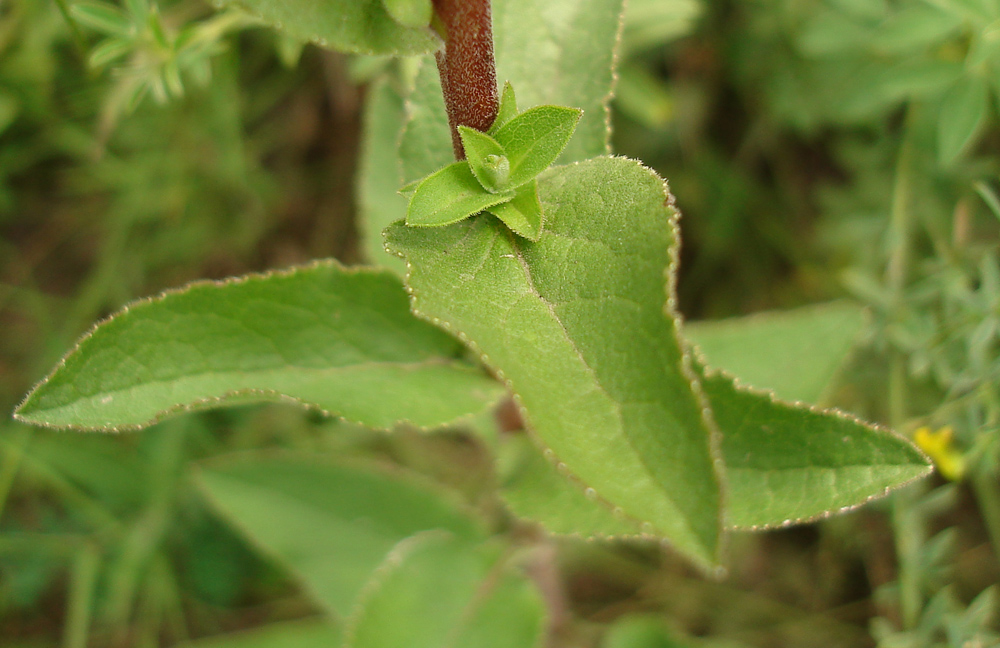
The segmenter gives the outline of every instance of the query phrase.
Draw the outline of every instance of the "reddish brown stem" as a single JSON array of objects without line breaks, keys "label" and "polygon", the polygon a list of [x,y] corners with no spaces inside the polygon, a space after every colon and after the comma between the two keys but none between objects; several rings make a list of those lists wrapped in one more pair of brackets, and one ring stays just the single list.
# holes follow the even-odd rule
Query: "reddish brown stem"
[{"label": "reddish brown stem", "polygon": [[499,104],[494,59],[490,0],[432,0],[442,29],[446,48],[437,54],[437,63],[449,120],[456,159],[463,160],[465,156],[457,126],[462,125],[482,131],[488,130],[496,117]]}]

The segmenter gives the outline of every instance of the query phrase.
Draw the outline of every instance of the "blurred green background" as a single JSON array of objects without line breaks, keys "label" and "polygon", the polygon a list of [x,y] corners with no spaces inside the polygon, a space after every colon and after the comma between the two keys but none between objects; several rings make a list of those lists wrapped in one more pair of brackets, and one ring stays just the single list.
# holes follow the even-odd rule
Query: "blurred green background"
[{"label": "blurred green background", "polygon": [[[688,319],[715,318],[847,297],[870,308],[870,325],[830,402],[918,438],[940,467],[940,474],[881,503],[812,526],[731,538],[729,579],[706,581],[670,556],[625,545],[561,541],[552,561],[566,594],[553,613],[553,645],[637,648],[680,646],[805,646],[968,647],[997,645],[994,584],[1000,579],[1000,262],[1000,129],[1000,2],[993,0],[631,0],[624,27],[614,121],[616,152],[641,159],[667,177],[684,217],[680,307]],[[3,0],[0,11],[0,410],[7,413],[93,323],[133,299],[199,278],[218,278],[333,256],[347,263],[363,262],[355,218],[355,171],[367,85],[388,69],[385,60],[336,54],[291,42],[233,10],[218,12],[204,2],[124,0],[118,13],[100,4],[49,0]],[[223,646],[213,636],[312,617],[318,610],[283,571],[213,512],[190,479],[199,462],[223,454],[267,447],[381,457],[472,494],[487,492],[491,460],[466,435],[377,434],[276,405],[186,416],[137,434],[108,436],[41,431],[0,418],[0,646]],[[242,635],[231,646],[269,645],[265,635]]]}]

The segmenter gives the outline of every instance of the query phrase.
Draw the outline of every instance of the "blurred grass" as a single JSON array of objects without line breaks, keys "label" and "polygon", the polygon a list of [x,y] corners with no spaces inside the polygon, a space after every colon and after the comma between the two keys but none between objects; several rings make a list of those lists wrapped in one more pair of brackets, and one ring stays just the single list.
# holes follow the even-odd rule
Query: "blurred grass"
[{"label": "blurred grass", "polygon": [[[730,579],[708,583],[656,548],[559,542],[555,569],[564,581],[565,609],[554,612],[559,646],[596,646],[609,623],[652,617],[663,623],[615,630],[610,641],[630,636],[703,638],[692,646],[959,646],[992,626],[969,602],[1000,578],[997,480],[1000,288],[996,277],[1000,229],[987,201],[1000,173],[995,106],[963,158],[942,167],[934,140],[940,101],[921,95],[891,96],[863,105],[844,89],[853,79],[843,71],[861,55],[892,70],[893,52],[815,53],[821,20],[914,6],[921,2],[716,2],[651,2],[633,1],[645,21],[628,47],[614,120],[616,151],[645,160],[668,178],[685,220],[680,304],[688,318],[715,317],[852,296],[871,307],[875,322],[837,394],[839,404],[902,429],[954,425],[957,448],[974,468],[964,483],[935,482],[904,504],[880,504],[818,525],[732,539]],[[264,29],[231,33],[210,58],[211,80],[161,104],[148,97],[129,113],[115,112],[122,75],[88,68],[85,57],[98,38],[85,28],[72,29],[54,1],[9,0],[0,7],[0,406],[7,412],[89,326],[130,300],[200,277],[218,278],[332,255],[347,262],[361,261],[354,234],[353,177],[364,88],[352,83],[346,58],[307,47],[303,52]],[[0,637],[4,646],[173,646],[192,638],[311,616],[315,611],[287,579],[209,511],[188,481],[189,465],[214,455],[265,446],[379,455],[483,497],[492,485],[483,450],[459,436],[377,435],[272,406],[205,413],[122,437],[58,434],[0,422]],[[888,291],[884,275],[898,235],[890,216],[906,206],[912,223],[903,298]],[[163,2],[164,21],[177,28],[212,15],[200,1]],[[889,357],[904,357],[905,418],[891,422]],[[975,38],[975,20],[967,32],[910,48],[948,58]],[[917,619],[905,619],[901,588],[914,588]],[[898,579],[904,549],[919,570],[908,583]],[[902,139],[913,142],[912,157],[900,165]]]}]

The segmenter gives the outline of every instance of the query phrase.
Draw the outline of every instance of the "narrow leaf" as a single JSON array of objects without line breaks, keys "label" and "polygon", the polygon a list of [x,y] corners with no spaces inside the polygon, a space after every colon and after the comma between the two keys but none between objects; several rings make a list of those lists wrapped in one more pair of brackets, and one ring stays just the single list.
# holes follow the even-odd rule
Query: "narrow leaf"
[{"label": "narrow leaf", "polygon": [[432,12],[432,5],[431,0],[382,0],[385,9],[395,21],[406,27],[419,28],[428,26],[431,20]]},{"label": "narrow leaf", "polygon": [[387,272],[345,269],[330,260],[287,271],[216,283],[200,282],[153,299],[136,302],[107,321],[98,325],[25,400],[15,413],[20,420],[41,425],[90,429],[126,429],[144,426],[171,414],[234,402],[295,400],[372,427],[388,428],[404,420],[419,426],[437,426],[485,408],[499,395],[499,389],[476,370],[453,360],[456,344],[444,334],[410,316],[400,281]]},{"label": "narrow leaf", "polygon": [[388,246],[405,256],[412,266],[409,281],[414,311],[460,335],[513,388],[530,428],[570,474],[627,515],[648,523],[648,530],[665,536],[681,551],[703,566],[715,564],[721,523],[720,494],[702,403],[694,392],[672,312],[668,310],[672,287],[664,278],[673,268],[676,247],[675,218],[662,180],[636,162],[618,158],[602,158],[552,170],[538,183],[549,233],[534,244],[517,238],[493,219],[475,219],[433,230],[392,226],[387,231]]},{"label": "narrow leaf", "polygon": [[342,465],[314,458],[285,457],[232,460],[198,471],[196,480],[216,508],[258,547],[285,565],[320,605],[336,616],[349,615],[361,590],[387,556],[400,541],[425,530],[442,529],[468,542],[480,541],[484,535],[475,521],[459,509],[445,494],[418,480],[367,467]]},{"label": "narrow leaf", "polygon": [[107,35],[128,37],[134,35],[134,27],[128,16],[118,7],[110,3],[94,0],[83,0],[70,6],[70,13],[77,21],[86,26]]},{"label": "narrow leaf", "polygon": [[864,309],[847,302],[834,302],[787,311],[762,313],[718,321],[689,322],[685,325],[684,334],[704,356],[708,365],[716,369],[722,369],[742,382],[762,390],[771,390],[782,400],[818,403],[859,336],[865,321]]},{"label": "narrow leaf", "polygon": [[533,180],[519,188],[513,200],[490,207],[488,211],[499,218],[508,227],[517,234],[531,241],[536,241],[540,238],[542,230],[542,209],[538,194],[537,182]]},{"label": "narrow leaf", "polygon": [[510,174],[510,164],[501,145],[487,134],[465,126],[459,126],[459,131],[470,169],[484,189],[492,193],[499,193],[507,188]]},{"label": "narrow leaf", "polygon": [[313,42],[323,47],[354,53],[408,55],[434,52],[440,45],[440,41],[428,27],[416,28],[397,22],[387,10],[382,0],[327,0],[321,3],[310,0],[224,0],[230,4],[241,6],[275,27],[300,40]]},{"label": "narrow leaf", "polygon": [[979,76],[971,76],[965,75],[946,94],[938,120],[938,159],[941,164],[947,166],[954,162],[971,144],[977,136],[989,110],[989,88],[985,79]]},{"label": "narrow leaf", "polygon": [[508,81],[504,83],[501,95],[497,116],[494,122],[489,129],[488,134],[493,136],[497,130],[518,114],[517,102],[514,89],[511,83]]},{"label": "narrow leaf", "polygon": [[544,627],[544,606],[538,593],[527,579],[499,562],[491,547],[474,546],[463,540],[443,533],[428,532],[403,541],[395,548],[365,592],[347,631],[346,648],[438,648],[442,646],[460,646],[473,648],[529,648],[540,646]]},{"label": "narrow leaf", "polygon": [[581,110],[559,106],[538,106],[522,113],[513,118],[496,131],[496,138],[510,162],[510,172],[509,187],[518,187],[533,179],[553,163],[568,143],[580,118]]},{"label": "narrow leaf", "polygon": [[495,205],[512,200],[513,192],[498,194],[488,192],[476,179],[466,161],[459,161],[451,164],[425,178],[417,187],[410,201],[406,218],[406,224],[412,226],[441,226],[455,223]]}]

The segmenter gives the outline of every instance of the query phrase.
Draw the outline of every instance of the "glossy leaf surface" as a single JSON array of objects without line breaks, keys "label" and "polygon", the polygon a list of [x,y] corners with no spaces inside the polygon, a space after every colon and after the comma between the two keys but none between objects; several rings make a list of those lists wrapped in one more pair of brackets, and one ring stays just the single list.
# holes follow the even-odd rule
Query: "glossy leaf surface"
[{"label": "glossy leaf surface", "polygon": [[368,467],[343,465],[314,458],[278,457],[231,461],[198,471],[198,482],[217,510],[256,545],[283,564],[325,609],[342,618],[350,614],[358,596],[375,571],[399,542],[425,530],[442,529],[467,542],[481,541],[483,533],[476,523],[442,492],[421,481]]},{"label": "glossy leaf surface", "polygon": [[721,523],[720,494],[710,444],[710,429],[702,416],[703,404],[694,393],[668,304],[666,273],[672,269],[676,244],[674,217],[662,179],[636,162],[619,158],[602,158],[549,171],[538,184],[546,214],[546,234],[535,244],[518,239],[493,219],[473,218],[447,228],[423,229],[393,226],[387,232],[389,246],[405,256],[411,265],[409,280],[414,311],[461,335],[510,386],[520,400],[531,428],[571,473],[602,498],[670,540],[678,549],[703,565],[715,564]]},{"label": "glossy leaf surface", "polygon": [[388,272],[344,269],[334,262],[319,262],[296,269],[217,283],[200,282],[153,299],[136,302],[90,332],[42,384],[38,385],[16,412],[21,421],[51,426],[93,429],[124,429],[145,426],[170,414],[234,402],[294,400],[372,427],[387,429],[404,420],[419,426],[436,426],[482,410],[500,395],[500,388],[474,368],[452,359],[458,347],[448,336],[410,316],[401,283]]}]

